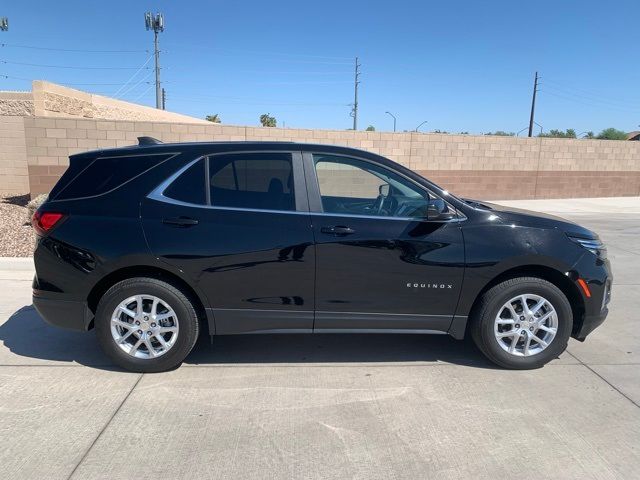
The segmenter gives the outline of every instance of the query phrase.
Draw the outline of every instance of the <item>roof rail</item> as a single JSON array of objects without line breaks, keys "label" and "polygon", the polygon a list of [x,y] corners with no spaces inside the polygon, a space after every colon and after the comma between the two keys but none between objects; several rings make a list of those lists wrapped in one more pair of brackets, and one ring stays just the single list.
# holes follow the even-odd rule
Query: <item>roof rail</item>
[{"label": "roof rail", "polygon": [[138,146],[156,145],[164,143],[155,138],[148,136],[140,136],[142,137],[138,137]]}]

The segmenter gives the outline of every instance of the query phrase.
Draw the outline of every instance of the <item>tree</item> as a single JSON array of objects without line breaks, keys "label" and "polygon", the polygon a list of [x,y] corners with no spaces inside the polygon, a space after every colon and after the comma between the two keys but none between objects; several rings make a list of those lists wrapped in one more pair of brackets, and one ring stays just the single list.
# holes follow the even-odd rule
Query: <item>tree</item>
[{"label": "tree", "polygon": [[221,123],[221,120],[219,114],[216,113],[216,114],[206,116],[205,119],[206,120],[213,123]]},{"label": "tree", "polygon": [[628,135],[624,132],[614,128],[608,128],[603,130],[597,135],[596,139],[609,140],[626,140]]},{"label": "tree", "polygon": [[548,133],[541,133],[538,135],[539,137],[554,138],[576,138],[576,134],[574,129],[568,129],[565,131],[555,129],[551,129]]},{"label": "tree", "polygon": [[513,132],[507,132],[500,130],[499,130],[495,132],[489,132],[484,135],[503,136],[515,136],[515,133]]},{"label": "tree", "polygon": [[373,125],[369,125],[366,129],[366,131],[375,132],[376,130],[374,126]]},{"label": "tree", "polygon": [[259,118],[260,122],[263,127],[276,127],[277,123],[277,122],[276,118],[272,116],[268,113],[264,114],[262,114]]},{"label": "tree", "polygon": [[583,138],[590,139],[594,139],[595,137],[595,135],[593,131],[590,131],[586,132]]}]

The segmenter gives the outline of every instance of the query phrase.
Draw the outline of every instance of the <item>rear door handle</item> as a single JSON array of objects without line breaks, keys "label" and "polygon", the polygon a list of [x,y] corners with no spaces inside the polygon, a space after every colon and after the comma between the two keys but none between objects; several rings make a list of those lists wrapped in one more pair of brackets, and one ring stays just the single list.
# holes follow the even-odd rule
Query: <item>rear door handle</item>
[{"label": "rear door handle", "polygon": [[196,219],[185,217],[176,217],[174,218],[165,218],[161,221],[165,224],[178,227],[188,227],[196,225],[200,222]]},{"label": "rear door handle", "polygon": [[355,233],[355,230],[349,227],[345,226],[333,226],[329,227],[321,227],[321,232],[323,233],[330,234],[338,236],[342,236],[349,235]]}]

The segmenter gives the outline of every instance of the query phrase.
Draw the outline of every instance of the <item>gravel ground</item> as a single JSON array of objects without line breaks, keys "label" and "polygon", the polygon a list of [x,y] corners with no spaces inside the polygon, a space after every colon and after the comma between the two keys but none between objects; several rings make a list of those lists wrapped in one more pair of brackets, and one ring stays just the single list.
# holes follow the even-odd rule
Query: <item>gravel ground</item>
[{"label": "gravel ground", "polygon": [[0,194],[0,257],[28,257],[33,255],[33,249],[35,240],[33,231],[27,220],[27,204],[30,198],[28,194],[21,195],[15,194]]}]

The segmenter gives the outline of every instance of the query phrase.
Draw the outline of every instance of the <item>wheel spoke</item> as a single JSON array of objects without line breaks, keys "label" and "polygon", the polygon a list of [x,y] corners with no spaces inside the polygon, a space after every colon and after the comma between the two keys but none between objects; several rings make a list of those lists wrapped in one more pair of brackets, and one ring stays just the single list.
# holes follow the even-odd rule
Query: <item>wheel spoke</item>
[{"label": "wheel spoke", "polygon": [[139,338],[137,342],[133,345],[132,346],[129,352],[129,354],[135,356],[136,353],[140,345],[142,344],[143,340],[142,338]]},{"label": "wheel spoke", "polygon": [[543,307],[546,302],[547,301],[543,298],[538,301],[538,303],[532,308],[531,309],[531,314],[535,314],[536,313]]},{"label": "wheel spoke", "polygon": [[519,316],[518,315],[515,310],[511,302],[508,302],[506,306],[507,308],[510,312],[514,320],[517,320]]},{"label": "wheel spoke", "polygon": [[523,313],[528,314],[526,315],[531,315],[531,312],[528,306],[527,302],[527,298],[525,295],[521,295],[520,297],[520,301],[522,305]]},{"label": "wheel spoke", "polygon": [[173,313],[163,313],[165,314],[156,315],[155,319],[157,323],[158,322],[166,320],[175,316]]},{"label": "wheel spoke", "polygon": [[144,343],[147,348],[148,352],[152,357],[156,357],[157,355],[157,353],[153,347],[150,340],[148,339],[144,340]]},{"label": "wheel spoke", "polygon": [[159,300],[157,297],[153,299],[150,315],[153,316],[157,314],[157,308],[159,301]]},{"label": "wheel spoke", "polygon": [[520,336],[519,334],[515,334],[509,347],[509,353],[514,353],[515,350],[518,342],[520,338]]},{"label": "wheel spoke", "polygon": [[498,318],[495,322],[499,325],[508,325],[516,323],[514,322],[516,321],[512,319],[508,319]]},{"label": "wheel spoke", "polygon": [[554,310],[551,310],[539,318],[536,319],[536,321],[540,324],[545,324],[543,323],[552,316],[555,312]]},{"label": "wheel spoke", "polygon": [[549,327],[545,325],[539,325],[538,328],[546,332],[551,333],[554,335],[556,334],[557,330],[556,328]]},{"label": "wheel spoke", "polygon": [[117,343],[121,344],[125,342],[125,341],[136,331],[132,329],[128,331],[117,340]]},{"label": "wheel spoke", "polygon": [[500,338],[512,337],[515,335],[519,336],[519,333],[516,331],[511,330],[509,331],[496,333],[496,336]]},{"label": "wheel spoke", "polygon": [[127,308],[126,306],[121,305],[117,308],[131,318],[135,318],[137,313]]},{"label": "wheel spoke", "polygon": [[549,344],[535,335],[532,335],[532,340],[536,341],[541,347],[546,348],[548,345]]},{"label": "wheel spoke", "polygon": [[158,332],[162,334],[163,333],[167,333],[172,332],[170,333],[175,333],[178,331],[177,327],[162,327],[160,328],[159,328]]},{"label": "wheel spoke", "polygon": [[168,345],[163,336],[159,334],[157,335],[154,336],[154,337],[161,345],[165,351],[170,347]]},{"label": "wheel spoke", "polygon": [[529,354],[529,349],[531,341],[531,335],[527,335],[524,344],[523,355],[526,356]]},{"label": "wheel spoke", "polygon": [[133,329],[136,326],[123,321],[117,318],[113,318],[111,322],[123,328],[125,328],[129,330]]}]

